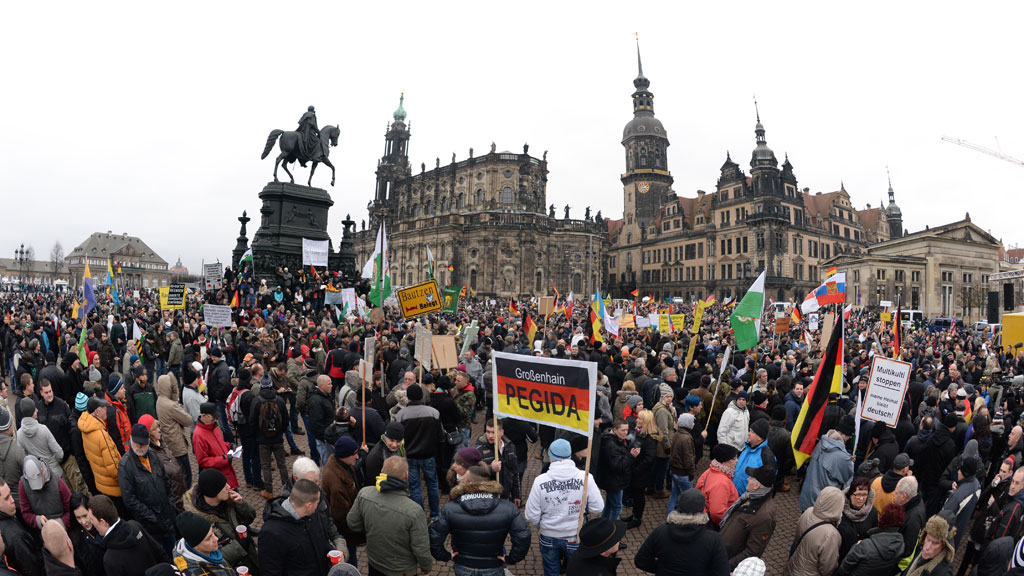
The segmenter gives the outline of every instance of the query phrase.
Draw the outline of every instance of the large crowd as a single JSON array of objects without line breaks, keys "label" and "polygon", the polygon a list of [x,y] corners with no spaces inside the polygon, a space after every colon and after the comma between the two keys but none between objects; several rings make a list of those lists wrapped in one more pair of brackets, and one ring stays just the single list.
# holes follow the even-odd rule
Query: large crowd
[{"label": "large crowd", "polygon": [[[758,349],[725,354],[732,343],[728,307],[718,302],[704,310],[700,331],[691,330],[693,304],[649,301],[625,306],[639,316],[658,311],[686,314],[688,323],[669,332],[622,327],[616,336],[595,328],[588,303],[557,300],[555,312],[541,315],[538,301],[464,298],[457,313],[407,320],[387,305],[378,317],[324,303],[325,291],[340,278],[281,270],[270,282],[227,271],[222,287],[190,294],[183,310],[161,310],[156,292],[142,289],[115,299],[101,290],[91,311],[81,306],[81,295],[46,292],[2,292],[0,430],[0,574],[93,576],[425,574],[447,562],[459,576],[503,576],[538,548],[545,576],[615,574],[627,552],[638,569],[656,574],[766,574],[764,554],[782,517],[776,495],[798,490],[800,514],[783,575],[912,576],[1024,574],[1024,396],[1020,385],[1024,356],[984,333],[880,325],[878,312],[854,311],[844,325],[842,389],[823,406],[814,451],[807,459],[794,457],[792,434],[826,349],[819,333],[800,323],[775,336],[767,315]],[[493,415],[491,365],[494,351],[596,362],[598,371],[594,430],[585,435]],[[911,377],[895,428],[856,417],[874,357],[897,357],[910,364]],[[457,367],[424,369],[414,352],[417,326],[455,337],[460,353]],[[664,518],[634,553],[621,542],[627,530],[642,529],[644,514]],[[202,306],[235,303],[231,327],[207,326]],[[542,471],[526,486],[523,475],[531,458],[541,459]],[[370,372],[359,370],[370,338],[376,343]],[[540,328],[531,342],[523,321],[528,314]],[[249,501],[238,491],[242,482],[260,501]],[[294,439],[306,435],[307,455]]]}]

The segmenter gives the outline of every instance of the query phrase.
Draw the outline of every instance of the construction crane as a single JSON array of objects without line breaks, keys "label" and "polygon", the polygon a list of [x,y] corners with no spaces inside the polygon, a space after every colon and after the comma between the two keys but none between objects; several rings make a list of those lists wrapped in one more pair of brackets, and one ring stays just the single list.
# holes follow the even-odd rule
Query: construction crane
[{"label": "construction crane", "polygon": [[1024,166],[1024,161],[1018,159],[1001,153],[964,140],[959,139],[946,136],[942,136],[942,140],[948,142],[970,149],[989,155],[1014,164]]}]

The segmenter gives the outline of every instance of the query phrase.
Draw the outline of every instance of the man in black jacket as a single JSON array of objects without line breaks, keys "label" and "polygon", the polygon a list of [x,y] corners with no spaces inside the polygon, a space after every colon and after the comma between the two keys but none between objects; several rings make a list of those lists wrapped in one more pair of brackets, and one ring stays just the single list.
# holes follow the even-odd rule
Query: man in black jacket
[{"label": "man in black jacket", "polygon": [[40,381],[39,400],[36,404],[37,410],[37,421],[47,427],[62,450],[66,459],[73,454],[72,437],[73,419],[70,408],[67,403],[56,395],[50,380],[44,379]]},{"label": "man in black jacket", "polygon": [[6,482],[0,479],[0,533],[6,546],[6,557],[10,566],[23,576],[43,576],[42,558],[39,554],[40,544],[33,533],[26,526],[17,512],[10,488]]},{"label": "man in black jacket", "polygon": [[326,462],[333,452],[334,448],[326,443],[324,436],[324,431],[333,422],[335,409],[332,393],[332,381],[328,375],[319,375],[316,381],[317,386],[311,390],[307,401],[309,418],[309,427],[310,437],[315,438],[311,451],[315,449],[319,454],[321,462]]},{"label": "man in black jacket", "polygon": [[146,570],[157,564],[170,561],[170,555],[136,521],[120,519],[113,501],[108,496],[98,495],[90,499],[88,507],[91,513],[96,519],[95,527],[102,536],[106,551],[103,557],[103,564],[107,576],[145,576]]},{"label": "man in black jacket", "polygon": [[426,480],[430,515],[434,519],[439,513],[439,486],[435,458],[439,451],[442,440],[442,435],[438,410],[424,404],[424,389],[416,383],[409,386],[406,392],[409,403],[396,414],[395,421],[402,423],[405,428],[407,442],[405,448],[409,466],[409,482],[410,498],[422,507],[423,503],[420,481],[422,473]]},{"label": "man in black jacket", "polygon": [[905,511],[905,518],[901,533],[904,538],[904,549],[901,558],[914,554],[918,543],[918,537],[925,524],[927,517],[922,497],[918,492],[918,482],[915,476],[908,476],[901,479],[897,484],[893,503],[903,506]]},{"label": "man in black jacket", "polygon": [[293,486],[289,496],[276,497],[268,502],[264,512],[264,522],[260,533],[259,562],[261,573],[283,576],[321,576],[330,570],[331,564],[327,555],[332,549],[332,545],[324,531],[322,524],[313,518],[319,503],[321,492],[316,484],[306,479],[299,479]]},{"label": "man in black jacket", "polygon": [[289,478],[284,447],[284,431],[287,426],[287,407],[283,399],[278,396],[270,377],[264,374],[260,384],[259,395],[251,401],[251,406],[248,418],[249,423],[255,428],[259,446],[259,459],[261,463],[263,484],[262,496],[268,500],[274,497],[272,472],[274,460],[276,461],[282,486],[288,486]]},{"label": "man in black jacket", "polygon": [[217,404],[218,416],[223,436],[226,442],[234,443],[234,437],[227,419],[226,402],[232,390],[230,372],[226,364],[223,360],[223,353],[218,347],[210,348],[209,355],[212,365],[209,372],[208,382],[209,400]]},{"label": "man in black jacket", "polygon": [[[474,466],[451,492],[452,499],[443,508],[438,520],[429,525],[431,555],[437,560],[446,562],[452,559],[452,554],[445,548],[445,542],[450,532],[452,541],[452,548],[459,553],[454,559],[457,565],[472,570],[500,569],[505,565],[514,565],[524,558],[530,546],[531,532],[518,507],[502,497],[502,485],[478,474]],[[511,536],[511,549],[506,553],[504,545],[507,536]]]},{"label": "man in black jacket", "polygon": [[118,466],[118,481],[125,507],[131,514],[161,546],[170,555],[175,543],[174,530],[175,506],[173,500],[173,491],[170,481],[159,458],[149,450],[150,439],[148,428],[142,424],[136,424],[132,427],[130,449]]},{"label": "man in black jacket", "polygon": [[935,421],[935,428],[924,449],[919,456],[912,456],[916,463],[915,474],[920,482],[920,491],[925,501],[926,511],[929,517],[937,513],[942,506],[945,496],[938,483],[942,474],[957,453],[952,434],[957,425],[957,417],[952,413],[947,413],[941,423]]},{"label": "man in black jacket", "polygon": [[482,456],[481,463],[489,467],[491,471],[491,479],[497,475],[503,488],[502,497],[511,500],[518,507],[521,501],[521,494],[520,475],[518,471],[518,460],[514,446],[503,434],[503,420],[498,420],[497,433],[499,437],[498,449],[500,456],[495,462],[495,435],[494,420],[490,419],[485,424],[485,434],[477,439],[476,446]]}]

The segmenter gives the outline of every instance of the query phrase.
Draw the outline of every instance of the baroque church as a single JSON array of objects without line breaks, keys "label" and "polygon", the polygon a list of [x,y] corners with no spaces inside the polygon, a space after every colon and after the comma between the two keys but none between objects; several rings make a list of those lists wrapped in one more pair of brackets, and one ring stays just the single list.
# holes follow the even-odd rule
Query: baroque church
[{"label": "baroque church", "polygon": [[625,171],[622,175],[624,218],[606,221],[609,243],[607,275],[601,288],[618,298],[629,298],[633,289],[656,298],[679,297],[689,300],[715,294],[720,298],[742,295],[762,270],[766,270],[766,295],[777,300],[800,300],[822,282],[822,264],[838,255],[863,253],[869,245],[903,236],[902,217],[890,183],[888,206],[856,208],[844,186],[837,191],[812,193],[809,188],[800,188],[788,155],[780,165],[774,151],[769,147],[765,128],[758,114],[754,131],[755,138],[748,173],[727,154],[712,193],[698,190],[695,197],[677,195],[672,188],[673,178],[669,169],[667,151],[670,144],[666,129],[655,116],[651,81],[644,76],[638,47],[638,71],[632,95],[633,117],[625,126],[621,143],[625,153]]},{"label": "baroque church", "polygon": [[477,156],[470,147],[468,157],[460,160],[453,153],[450,164],[442,165],[439,157],[430,170],[421,162],[419,173],[413,174],[409,156],[411,124],[407,122],[403,95],[385,134],[385,150],[377,166],[375,195],[368,207],[371,224],[355,234],[357,261],[361,266],[372,254],[380,221],[385,221],[393,286],[401,287],[428,280],[428,247],[435,260],[435,278],[440,286],[467,286],[480,296],[527,297],[567,291],[585,294],[598,289],[607,269],[608,229],[599,212],[571,218],[568,205],[563,211],[547,204],[546,188],[548,173],[547,152],[538,158],[529,154],[529,145],[524,145],[521,152],[499,151],[493,142],[488,152]]}]

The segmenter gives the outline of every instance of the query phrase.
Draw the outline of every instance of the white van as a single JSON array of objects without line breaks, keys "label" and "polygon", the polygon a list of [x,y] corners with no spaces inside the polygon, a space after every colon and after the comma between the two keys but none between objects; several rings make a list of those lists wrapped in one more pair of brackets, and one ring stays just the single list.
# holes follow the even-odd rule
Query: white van
[{"label": "white van", "polygon": [[920,325],[924,320],[924,315],[922,311],[918,310],[902,310],[900,319],[902,327],[911,328],[916,325]]}]

